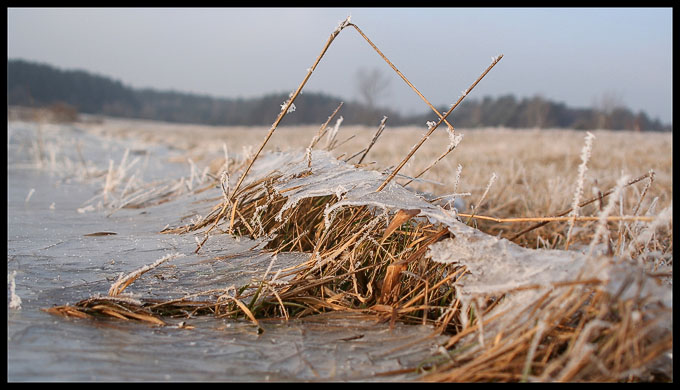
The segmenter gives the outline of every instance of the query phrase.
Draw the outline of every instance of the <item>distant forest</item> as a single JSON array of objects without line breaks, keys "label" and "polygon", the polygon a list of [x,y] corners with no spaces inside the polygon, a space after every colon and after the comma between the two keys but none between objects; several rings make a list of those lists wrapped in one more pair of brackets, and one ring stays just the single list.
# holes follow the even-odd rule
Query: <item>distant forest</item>
[{"label": "distant forest", "polygon": [[[7,76],[7,94],[8,106],[44,107],[57,104],[69,106],[81,113],[172,122],[214,125],[247,125],[270,126],[279,113],[282,105],[288,98],[288,93],[271,94],[258,98],[220,98],[203,95],[148,89],[135,89],[113,79],[78,70],[62,70],[48,65],[25,61],[8,59]],[[494,98],[488,96],[481,99],[467,98],[450,116],[448,120],[458,128],[491,127],[499,126],[511,128],[569,128],[586,130],[600,128],[617,130],[658,131],[672,131],[672,126],[649,118],[645,112],[635,113],[624,107],[604,104],[599,108],[571,108],[562,103],[552,102],[539,96],[519,99],[511,95]],[[404,116],[388,108],[376,108],[357,102],[344,102],[340,112],[345,124],[377,125],[384,116],[388,117],[388,126],[421,125],[436,119],[436,115],[426,111],[419,115]],[[343,99],[324,94],[304,92],[295,99],[296,112],[285,116],[284,125],[323,124]],[[442,114],[450,107],[436,107]]]}]

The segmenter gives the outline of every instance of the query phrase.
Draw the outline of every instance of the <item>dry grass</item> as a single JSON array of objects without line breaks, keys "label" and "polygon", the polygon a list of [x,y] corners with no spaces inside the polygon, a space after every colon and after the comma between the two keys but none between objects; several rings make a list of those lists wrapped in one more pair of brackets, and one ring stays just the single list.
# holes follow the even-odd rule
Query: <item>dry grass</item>
[{"label": "dry grass", "polygon": [[[49,309],[63,315],[133,318],[157,324],[163,316],[207,315],[248,318],[257,325],[257,317],[299,317],[327,311],[362,311],[387,320],[430,324],[450,338],[438,355],[416,367],[427,381],[634,381],[670,378],[657,375],[653,364],[672,348],[672,332],[662,325],[672,310],[642,293],[659,278],[657,266],[672,266],[672,218],[659,216],[648,224],[624,218],[609,221],[607,217],[644,215],[654,202],[657,211],[672,205],[672,135],[597,131],[584,183],[585,197],[606,193],[620,183],[612,195],[585,205],[578,214],[596,218],[577,220],[569,240],[572,248],[598,244],[603,235],[607,252],[586,257],[589,272],[575,272],[572,280],[554,282],[549,286],[519,284],[503,291],[487,292],[470,299],[462,293],[469,270],[466,264],[428,261],[428,248],[441,241],[465,241],[480,252],[489,249],[474,246],[475,240],[489,242],[488,235],[454,233],[449,226],[414,217],[420,211],[392,209],[386,215],[365,204],[342,208],[328,224],[326,210],[339,200],[333,194],[305,197],[286,210],[288,194],[273,189],[283,181],[316,176],[313,168],[297,172],[290,177],[275,171],[252,183],[242,180],[266,147],[305,152],[319,127],[274,130],[313,71],[313,67],[270,129],[230,129],[183,126],[165,127],[161,135],[154,124],[115,122],[99,130],[124,135],[127,125],[134,135],[186,149],[192,160],[211,167],[215,185],[219,185],[223,166],[229,165],[229,176],[239,178],[235,188],[223,187],[225,194],[200,223],[164,230],[164,234],[205,233],[203,242],[219,232],[253,237],[274,236],[266,248],[272,252],[295,251],[310,253],[309,261],[235,290],[197,292],[183,300],[132,302],[118,300],[121,289],[112,289],[109,299],[88,299],[71,306]],[[424,171],[423,181],[413,181],[408,188],[434,194],[427,198],[451,194],[457,165],[464,166],[457,193],[468,192],[465,221],[493,236],[515,237],[515,242],[527,248],[562,249],[566,244],[568,220],[555,221],[520,235],[532,222],[507,221],[511,218],[556,216],[572,207],[584,133],[561,130],[456,130],[465,136],[460,145],[445,156],[450,134],[432,127],[391,129],[388,125],[378,142],[372,143],[377,128],[342,128],[333,154],[343,161],[370,147],[361,168],[382,170],[393,167],[403,176],[386,175],[388,180],[404,183]],[[599,265],[611,270],[645,269],[645,273],[633,273],[617,291],[594,270]],[[635,183],[618,182],[623,172],[638,178],[651,170],[655,172]],[[345,27],[354,26],[346,21],[334,32],[314,65],[318,63],[335,36]],[[214,157],[221,154],[227,143],[232,161]],[[510,305],[517,296],[527,297],[520,305]],[[480,215],[505,220],[502,224]],[[447,118],[436,112],[440,124]]]},{"label": "dry grass", "polygon": [[[445,351],[418,367],[425,380],[448,381],[623,381],[649,380],[651,374],[648,365],[672,347],[672,334],[656,334],[654,311],[668,310],[659,307],[650,309],[642,298],[622,300],[603,292],[602,280],[585,278],[556,288],[557,294],[543,296],[518,313],[506,313],[500,317],[487,317],[504,295],[489,296],[472,307],[464,307],[456,288],[467,272],[465,267],[427,262],[425,255],[429,244],[452,235],[442,227],[412,219],[408,213],[395,211],[388,221],[365,206],[344,208],[326,230],[323,211],[338,200],[332,195],[305,199],[275,218],[286,201],[286,194],[271,190],[281,175],[273,174],[241,188],[234,196],[236,208],[224,198],[199,225],[181,226],[165,233],[209,232],[220,221],[223,231],[255,238],[277,233],[265,248],[271,252],[296,251],[311,253],[310,261],[280,274],[293,279],[283,286],[266,279],[228,294],[229,299],[214,300],[227,292],[203,292],[183,301],[146,301],[140,305],[90,298],[70,307],[50,309],[68,315],[122,317],[158,324],[164,316],[206,315],[250,318],[255,324],[262,317],[294,318],[327,311],[358,311],[375,314],[387,321],[431,324],[451,337]],[[488,186],[491,172],[498,176],[478,214],[498,217],[551,216],[571,206],[584,133],[569,131],[498,130],[489,129],[467,131],[462,145],[424,175],[444,185],[413,182],[415,188],[442,196],[453,184],[452,166],[464,166],[458,192],[470,192],[467,201],[480,199]],[[621,171],[645,173],[652,168],[656,175],[640,203],[648,178],[624,188],[623,216],[646,210],[655,196],[660,210],[672,202],[672,157],[668,134],[639,134],[598,131],[586,180],[586,191],[596,180],[602,193],[615,185]],[[194,128],[191,139],[203,138],[207,142],[187,148],[192,159],[213,167],[215,178],[225,159],[206,157],[219,155],[223,141],[233,150],[259,140],[265,130]],[[420,139],[418,130],[387,128],[364,161],[382,161],[368,166],[380,169],[398,162],[404,144]],[[526,246],[561,247],[568,228],[567,217],[526,234],[518,242]],[[284,150],[304,150],[319,128],[280,129],[272,142]],[[375,129],[341,129],[340,139],[358,135],[333,152],[342,160],[371,144]],[[598,201],[582,209],[580,214],[596,221],[577,221],[573,243],[587,246],[596,229]],[[405,168],[405,174],[421,171],[442,154],[435,139]],[[532,223],[499,223],[473,218],[478,228],[509,237]],[[640,234],[631,221],[608,223],[610,239],[632,241]],[[514,323],[480,348],[476,333],[503,318],[503,323]],[[672,230],[661,230],[651,242],[656,249],[672,256]],[[232,154],[230,175],[235,176],[247,163]],[[185,137],[181,126],[176,126],[177,138],[162,137],[177,146]],[[641,258],[652,249],[639,248],[631,257]],[[157,129],[149,127],[150,138]]]},{"label": "dry grass", "polygon": [[[465,136],[458,147],[420,177],[426,181],[413,181],[408,188],[441,196],[452,193],[457,165],[464,167],[456,193],[471,193],[463,197],[467,207],[460,213],[471,213],[470,205],[478,201],[484,192],[493,173],[498,176],[483,205],[474,214],[499,218],[535,217],[551,217],[570,208],[577,179],[584,133],[580,131],[560,129],[541,130],[527,129],[458,129],[457,133]],[[599,130],[592,132],[596,135],[586,177],[583,200],[592,198],[596,189],[604,192],[612,188],[623,172],[637,178],[653,170],[655,178],[640,207],[641,215],[658,196],[657,211],[672,203],[672,134]],[[221,164],[205,159],[222,151],[222,145],[226,144],[234,157],[261,141],[267,129],[250,127],[215,127],[188,125],[160,124],[151,122],[112,120],[106,127],[100,127],[101,133],[140,137],[151,142],[163,142],[186,150],[194,161],[212,165],[215,173]],[[418,142],[427,128],[407,127],[389,128],[389,117],[386,128],[363,162],[369,169],[382,170],[398,164],[410,146]],[[407,176],[416,176],[444,153],[449,142],[445,129],[439,129],[400,172]],[[271,146],[265,150],[304,150],[318,131],[319,126],[304,126],[293,128],[281,126],[270,140]],[[544,242],[552,248],[564,248],[568,223],[563,221],[535,230],[514,242],[527,247],[543,247]],[[337,148],[335,153],[342,158],[350,157],[370,144],[378,125],[374,128],[363,126],[342,126],[338,135],[339,140],[351,139]],[[508,238],[532,223],[503,223],[475,220],[476,226],[486,232]],[[630,213],[635,207],[648,180],[643,180],[639,184],[629,187],[624,194],[624,209]],[[594,202],[579,215],[596,215],[599,202]],[[577,243],[588,244],[588,234],[577,234]],[[587,228],[593,223],[577,223],[577,227]],[[397,182],[405,183],[410,180],[403,178]]]}]

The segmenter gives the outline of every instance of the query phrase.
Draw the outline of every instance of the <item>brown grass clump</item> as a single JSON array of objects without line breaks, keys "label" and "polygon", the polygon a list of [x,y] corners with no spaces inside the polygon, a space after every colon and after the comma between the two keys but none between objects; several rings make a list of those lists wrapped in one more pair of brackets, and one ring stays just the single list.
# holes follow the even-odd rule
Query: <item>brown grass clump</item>
[{"label": "brown grass clump", "polygon": [[667,333],[660,337],[655,332],[655,321],[641,317],[642,302],[631,300],[623,302],[596,289],[572,287],[549,299],[538,300],[531,308],[531,315],[528,321],[517,322],[500,333],[482,349],[473,349],[479,341],[457,344],[464,337],[479,331],[479,323],[452,337],[446,347],[458,346],[437,356],[428,366],[423,366],[424,380],[441,381],[611,381],[668,380],[665,374],[648,370],[648,366],[664,352],[672,349],[672,333]]},{"label": "brown grass clump", "polygon": [[[618,180],[621,166],[598,163],[596,142],[590,160],[578,158],[580,139],[574,145],[573,132],[556,132],[549,142],[556,145],[555,136],[569,139],[558,152],[539,156],[547,160],[537,164],[553,170],[553,183],[541,188],[517,161],[508,157],[507,145],[493,144],[471,152],[458,192],[469,191],[476,207],[453,212],[448,205],[438,208],[452,220],[426,218],[421,210],[404,207],[380,208],[369,202],[351,204],[328,212],[341,202],[341,195],[326,193],[291,199],[298,188],[284,186],[296,180],[311,188],[319,177],[311,151],[333,116],[316,133],[300,160],[304,167],[292,172],[282,167],[254,178],[252,172],[269,140],[335,36],[345,27],[353,26],[410,86],[408,81],[348,19],[335,30],[303,82],[284,107],[255,153],[240,161],[229,161],[228,155],[213,166],[214,185],[222,187],[223,195],[207,216],[198,223],[163,230],[166,234],[203,233],[197,252],[217,233],[266,239],[266,249],[274,254],[291,251],[309,253],[309,260],[234,289],[200,291],[177,300],[131,300],[120,294],[129,284],[163,260],[128,275],[109,290],[109,296],[86,299],[74,305],[48,309],[51,313],[88,318],[100,316],[124,320],[135,319],[161,326],[163,317],[183,318],[194,315],[246,318],[256,324],[261,317],[293,318],[330,311],[361,312],[377,316],[385,321],[428,324],[449,338],[436,355],[414,368],[426,381],[625,381],[672,380],[664,360],[672,347],[672,304],[668,307],[663,283],[672,265],[672,206],[655,213],[654,204],[665,201],[668,178],[646,170],[626,181]],[[457,104],[443,116],[432,107],[439,119],[422,138],[412,135],[414,145],[397,166],[382,175],[376,193],[401,183],[423,191],[434,192],[427,182],[412,179],[426,173],[435,180],[451,176],[452,166],[465,158],[464,149],[450,143],[448,150],[420,149],[440,123],[447,122],[451,141],[454,128],[445,120]],[[550,261],[555,257],[575,259],[570,278],[511,283],[501,289],[470,292],[475,262],[489,261],[491,267],[525,256]],[[380,148],[394,149],[393,145],[382,146],[377,141],[385,122],[368,142],[358,145],[350,142],[334,150],[350,166],[355,155],[362,160],[382,156]],[[601,179],[592,195],[574,196],[574,178],[560,174],[585,163]],[[434,246],[452,241],[471,253],[451,253],[455,261],[434,261],[430,251]],[[487,172],[480,173],[481,162],[513,168],[498,171],[499,182]],[[537,138],[535,133],[511,133],[512,147],[537,149],[523,144],[520,137]],[[429,201],[412,196],[434,207],[442,206],[432,194]],[[457,161],[449,164],[445,158],[455,148]],[[413,158],[418,150],[426,150],[427,160]],[[486,131],[468,133],[475,137],[489,137]],[[604,169],[617,170],[615,175],[600,176]],[[513,282],[513,270],[508,269],[505,280]],[[580,181],[579,187],[588,188],[591,183]],[[549,253],[526,248],[547,248]],[[481,77],[499,61],[499,56]],[[578,215],[570,214],[577,205]],[[560,251],[570,244],[571,251]]]}]

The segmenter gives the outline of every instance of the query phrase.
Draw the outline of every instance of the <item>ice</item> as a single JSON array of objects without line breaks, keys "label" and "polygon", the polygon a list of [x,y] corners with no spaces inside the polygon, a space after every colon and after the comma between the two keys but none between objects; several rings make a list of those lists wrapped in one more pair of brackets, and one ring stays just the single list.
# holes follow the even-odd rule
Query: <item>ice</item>
[{"label": "ice", "polygon": [[[413,192],[393,182],[380,192],[375,192],[386,176],[376,171],[365,171],[337,159],[325,151],[314,151],[312,157],[311,175],[300,175],[308,170],[303,154],[288,153],[266,154],[253,166],[257,172],[263,172],[275,165],[282,176],[274,186],[275,190],[286,195],[287,200],[279,216],[305,198],[330,195],[336,195],[341,200],[326,209],[326,215],[331,215],[340,208],[351,206],[370,206],[395,212],[402,209],[419,210],[416,216],[429,218],[430,222],[445,224],[455,237],[434,244],[430,247],[429,256],[433,261],[440,263],[459,263],[467,266],[471,273],[465,279],[462,293],[466,296],[495,294],[530,285],[537,285],[552,289],[555,283],[575,280],[577,270],[592,272],[587,276],[610,280],[610,286],[614,286],[625,273],[621,267],[610,264],[576,251],[570,251],[523,248],[507,240],[494,237],[465,225],[456,218],[455,212],[430,203]],[[657,298],[664,304],[672,308],[672,300],[668,299],[668,292],[657,291]],[[668,219],[668,210],[661,215]],[[636,272],[632,269],[625,268],[626,272]],[[496,178],[494,174],[488,185]]]},{"label": "ice", "polygon": [[[589,248],[585,248],[585,252],[523,248],[507,240],[487,235],[461,223],[449,224],[449,229],[455,238],[446,239],[431,245],[426,255],[434,262],[447,264],[454,263],[467,266],[470,272],[462,281],[459,293],[464,303],[470,305],[478,297],[491,297],[506,294],[502,304],[497,305],[487,316],[492,316],[499,312],[520,313],[535,302],[548,291],[554,297],[559,291],[558,287],[561,282],[573,282],[582,279],[598,279],[605,282],[603,287],[606,292],[623,300],[630,299],[641,299],[649,305],[659,305],[672,310],[672,290],[670,286],[658,284],[655,280],[645,275],[643,268],[638,265],[605,257],[587,255]],[[672,329],[672,316],[667,312],[658,313],[658,328],[663,329]],[[494,326],[485,328],[485,337],[492,338],[504,329],[502,322],[497,322]]]},{"label": "ice", "polygon": [[[395,183],[390,183],[381,192],[375,192],[385,179],[385,175],[379,172],[362,170],[335,158],[330,152],[315,150],[312,154],[311,170],[307,165],[304,153],[294,152],[264,154],[252,167],[253,176],[249,177],[250,182],[262,179],[268,173],[277,172],[283,176],[274,184],[275,191],[285,194],[287,200],[279,214],[279,220],[284,211],[294,206],[303,199],[322,196],[334,195],[343,198],[329,208],[328,213],[343,207],[367,205],[396,211],[400,209],[420,209],[418,216],[430,218],[434,222],[446,222],[455,223],[455,212],[433,205],[411,191]],[[312,175],[302,175],[310,170]]]},{"label": "ice", "polygon": [[[265,275],[271,285],[284,286],[293,276],[281,271],[307,261],[310,254],[292,252],[273,255],[262,250],[271,237],[256,239],[217,234],[209,238],[198,255],[193,235],[158,234],[164,227],[186,214],[187,220],[205,214],[224,193],[219,185],[197,195],[186,190],[186,183],[192,171],[185,157],[169,163],[170,157],[183,157],[182,152],[130,140],[106,138],[71,126],[47,126],[42,128],[43,142],[60,146],[54,149],[54,170],[48,158],[41,166],[35,152],[37,124],[8,121],[7,252],[8,292],[7,351],[7,378],[11,381],[258,381],[268,377],[272,381],[345,380],[403,380],[415,378],[414,372],[377,377],[373,374],[413,367],[426,358],[441,339],[431,337],[432,327],[381,324],[366,318],[343,313],[339,316],[312,317],[302,320],[259,320],[265,332],[258,335],[251,322],[203,317],[178,320],[164,319],[170,325],[160,328],[134,322],[69,320],[55,317],[40,310],[55,305],[72,304],[90,297],[139,303],[149,299],[177,299],[209,291],[261,282]],[[124,297],[105,296],[118,275],[146,269],[169,253],[184,254],[157,266],[125,288]],[[262,172],[252,171],[247,180],[266,176],[297,156],[279,155],[278,162],[263,158]],[[125,175],[118,187],[112,187],[107,203],[101,196],[109,170],[109,161],[113,161],[110,185],[123,165]],[[142,150],[148,159],[129,169],[136,152]],[[112,231],[118,235],[85,237],[89,232]],[[126,202],[145,202],[141,208],[122,208]],[[160,199],[174,193],[166,203],[156,204],[147,200]],[[35,189],[28,205],[24,202],[31,188]],[[76,145],[80,145],[83,162],[79,159]],[[414,346],[412,340],[424,340]],[[343,189],[333,188],[340,195]]]},{"label": "ice", "polygon": [[[547,292],[553,297],[561,291],[559,286],[571,285],[585,279],[595,279],[603,281],[602,289],[623,299],[641,298],[650,304],[658,304],[672,309],[672,288],[657,284],[653,279],[645,275],[641,267],[601,255],[586,248],[585,252],[575,251],[524,248],[505,239],[490,236],[459,221],[454,210],[446,210],[392,181],[381,191],[376,191],[387,176],[379,172],[362,170],[335,158],[327,151],[313,151],[311,170],[303,154],[290,153],[265,155],[255,165],[262,164],[258,172],[266,171],[263,167],[277,166],[276,171],[282,175],[273,185],[276,191],[288,197],[279,215],[306,198],[334,195],[340,200],[326,208],[326,225],[332,224],[332,215],[345,206],[369,206],[392,213],[402,210],[417,210],[417,217],[427,218],[430,222],[446,225],[453,236],[431,245],[426,255],[435,263],[465,265],[470,272],[460,282],[458,293],[465,307],[478,305],[479,298],[505,295],[504,299],[487,316],[502,312],[509,313],[521,313]],[[485,326],[479,335],[481,341],[491,339],[503,330],[503,319]],[[665,312],[659,315],[658,327],[671,329],[673,320]],[[670,212],[665,211],[661,218],[668,221]],[[496,178],[494,173],[489,182],[488,189]],[[504,317],[522,320],[512,316]]]}]

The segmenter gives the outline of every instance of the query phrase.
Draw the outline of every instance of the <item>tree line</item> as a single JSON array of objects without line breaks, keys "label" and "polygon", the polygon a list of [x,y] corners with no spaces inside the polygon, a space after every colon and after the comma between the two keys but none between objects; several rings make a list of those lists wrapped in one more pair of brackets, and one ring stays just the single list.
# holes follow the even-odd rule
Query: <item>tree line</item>
[{"label": "tree line", "polygon": [[[44,107],[57,104],[70,106],[81,113],[182,123],[217,125],[270,126],[279,113],[282,105],[288,98],[288,93],[273,93],[257,98],[224,98],[170,91],[131,88],[116,80],[79,70],[62,70],[49,65],[26,61],[8,59],[7,78],[7,93],[8,105],[32,107]],[[467,99],[450,115],[450,122],[460,128],[490,127],[499,126],[514,128],[553,128],[633,130],[644,131],[651,130],[672,131],[672,126],[650,118],[642,111],[635,113],[624,107],[616,105],[603,106],[599,108],[571,108],[562,103],[550,101],[540,96],[519,99],[512,95]],[[412,125],[424,126],[426,122],[438,119],[431,111],[418,115],[403,115],[391,109],[357,102],[344,102],[340,112],[346,124],[377,125],[386,115],[391,126]],[[295,99],[296,111],[283,120],[286,125],[322,124],[335,109],[342,99],[321,93],[304,92]],[[449,107],[437,107],[440,112],[447,112]]]}]

